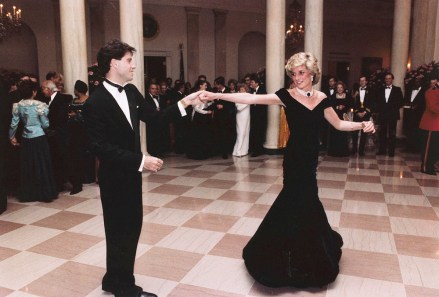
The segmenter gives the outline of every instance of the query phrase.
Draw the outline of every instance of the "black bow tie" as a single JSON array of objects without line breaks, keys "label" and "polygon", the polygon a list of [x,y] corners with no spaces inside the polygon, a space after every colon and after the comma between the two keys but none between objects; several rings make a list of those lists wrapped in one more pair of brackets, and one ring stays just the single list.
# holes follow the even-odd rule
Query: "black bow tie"
[{"label": "black bow tie", "polygon": [[360,90],[366,90],[365,86],[364,88],[360,88]]},{"label": "black bow tie", "polygon": [[122,86],[118,84],[112,82],[107,79],[105,79],[105,83],[106,82],[112,86],[116,88],[117,88],[120,93],[124,90],[126,89]]},{"label": "black bow tie", "polygon": [[392,88],[388,86],[387,88],[386,86],[386,89],[390,89]]},{"label": "black bow tie", "polygon": [[153,98],[158,100],[159,98],[159,96],[158,95],[154,95]]},{"label": "black bow tie", "polygon": [[334,90],[334,88],[332,87],[328,88],[331,90]]}]

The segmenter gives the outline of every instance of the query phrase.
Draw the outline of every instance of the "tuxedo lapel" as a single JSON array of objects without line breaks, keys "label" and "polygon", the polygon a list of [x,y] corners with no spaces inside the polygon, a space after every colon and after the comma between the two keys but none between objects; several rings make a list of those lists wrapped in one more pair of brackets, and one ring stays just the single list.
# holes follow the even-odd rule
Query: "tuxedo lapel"
[{"label": "tuxedo lapel", "polygon": [[[112,110],[114,110],[115,116],[117,117],[117,121],[124,124],[125,126],[131,130],[133,130],[133,128],[130,124],[124,113],[120,107],[116,100],[106,88],[104,86],[104,89],[107,94],[109,99],[109,103]],[[131,112],[131,106],[130,108],[130,114]],[[133,120],[131,117],[131,121],[133,122]]]},{"label": "tuxedo lapel", "polygon": [[139,123],[138,114],[138,107],[135,99],[133,94],[131,92],[127,91],[127,96],[129,108],[130,112],[131,122],[133,126],[133,130],[136,131],[138,130],[138,121]]}]

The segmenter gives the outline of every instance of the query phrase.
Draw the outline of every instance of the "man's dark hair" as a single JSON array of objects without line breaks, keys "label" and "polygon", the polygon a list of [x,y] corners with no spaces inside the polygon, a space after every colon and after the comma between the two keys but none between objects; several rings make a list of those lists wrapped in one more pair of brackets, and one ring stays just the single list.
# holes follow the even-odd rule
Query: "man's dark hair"
[{"label": "man's dark hair", "polygon": [[114,39],[102,47],[99,51],[97,55],[97,60],[99,69],[102,74],[107,74],[110,69],[110,64],[112,59],[120,60],[124,57],[126,53],[133,53],[137,50],[135,48],[119,40]]},{"label": "man's dark hair", "polygon": [[20,95],[20,99],[28,99],[32,97],[33,93],[33,92],[38,90],[38,85],[32,81],[30,80],[24,80],[19,83],[17,88]]},{"label": "man's dark hair", "polygon": [[218,84],[219,85],[225,86],[225,78],[222,76],[218,76],[220,77],[215,78],[214,83]]},{"label": "man's dark hair", "polygon": [[359,79],[359,80],[364,77],[366,80],[367,81],[369,81],[367,76],[364,74],[360,74]]},{"label": "man's dark hair", "polygon": [[256,82],[258,84],[262,83],[261,82],[260,78],[259,77],[256,73],[254,73],[250,75],[250,80],[252,80]]},{"label": "man's dark hair", "polygon": [[393,73],[389,72],[387,72],[385,76],[389,75],[393,78],[391,79],[394,79],[394,77]]},{"label": "man's dark hair", "polygon": [[55,71],[49,71],[46,75],[46,80],[51,80],[59,74]]}]

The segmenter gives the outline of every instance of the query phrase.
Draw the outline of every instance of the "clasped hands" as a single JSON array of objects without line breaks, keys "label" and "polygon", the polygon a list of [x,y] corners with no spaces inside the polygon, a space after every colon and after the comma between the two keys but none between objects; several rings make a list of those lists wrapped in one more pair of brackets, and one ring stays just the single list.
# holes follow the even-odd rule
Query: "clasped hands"
[{"label": "clasped hands", "polygon": [[372,134],[375,133],[375,130],[373,121],[363,121],[362,123],[361,121],[362,129],[363,131],[367,133],[371,132]]}]

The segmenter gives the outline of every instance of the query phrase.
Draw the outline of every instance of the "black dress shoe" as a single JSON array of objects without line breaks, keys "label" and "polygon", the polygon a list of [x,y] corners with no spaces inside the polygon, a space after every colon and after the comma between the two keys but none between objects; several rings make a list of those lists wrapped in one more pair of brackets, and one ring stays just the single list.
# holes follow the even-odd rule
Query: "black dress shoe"
[{"label": "black dress shoe", "polygon": [[80,188],[74,188],[71,190],[70,195],[73,195],[78,193],[82,191],[82,187]]},{"label": "black dress shoe", "polygon": [[139,297],[157,297],[157,295],[149,292],[141,291],[143,292],[141,292],[136,296]]},{"label": "black dress shoe", "polygon": [[434,171],[428,171],[430,170],[427,171],[421,170],[422,173],[430,175],[436,175],[436,172]]},{"label": "black dress shoe", "polygon": [[385,155],[386,154],[385,151],[379,151],[375,154],[378,155]]}]

